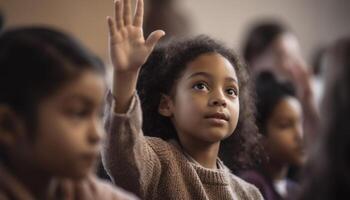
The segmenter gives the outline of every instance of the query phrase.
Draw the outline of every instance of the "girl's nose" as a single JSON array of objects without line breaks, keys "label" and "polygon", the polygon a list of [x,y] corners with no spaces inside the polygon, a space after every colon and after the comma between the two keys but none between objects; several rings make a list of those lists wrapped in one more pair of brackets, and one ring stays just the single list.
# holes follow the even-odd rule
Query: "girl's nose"
[{"label": "girl's nose", "polygon": [[222,92],[217,92],[217,93],[213,95],[213,96],[209,101],[209,105],[212,106],[221,106],[226,107],[227,105],[227,103]]},{"label": "girl's nose", "polygon": [[89,143],[93,144],[97,144],[98,143],[102,140],[104,130],[103,132],[103,130],[101,122],[99,120],[90,123],[90,127],[89,131],[88,136]]},{"label": "girl's nose", "polygon": [[295,127],[295,135],[294,135],[296,140],[299,142],[301,142],[303,139],[303,130],[302,125],[298,125],[300,126]]},{"label": "girl's nose", "polygon": [[226,107],[226,101],[223,99],[216,99],[212,101],[211,105],[216,106],[222,106]]}]

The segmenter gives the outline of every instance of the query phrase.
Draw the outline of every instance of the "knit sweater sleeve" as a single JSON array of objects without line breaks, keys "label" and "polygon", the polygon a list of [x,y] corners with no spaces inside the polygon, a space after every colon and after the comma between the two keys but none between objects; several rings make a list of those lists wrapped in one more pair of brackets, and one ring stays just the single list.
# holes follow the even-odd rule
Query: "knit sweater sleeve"
[{"label": "knit sweater sleeve", "polygon": [[105,127],[107,134],[107,136],[103,146],[102,157],[103,164],[107,172],[112,179],[114,183],[135,194],[142,198],[143,198],[151,193],[155,192],[155,188],[158,184],[161,172],[161,166],[160,161],[157,155],[148,143],[147,138],[143,135],[142,128],[142,113],[139,98],[137,94],[135,94],[130,104],[128,111],[124,114],[116,114],[114,111],[114,99],[111,93],[109,92],[106,99],[107,100],[105,120]]},{"label": "knit sweater sleeve", "polygon": [[118,187],[113,186],[109,183],[99,179],[92,174],[87,177],[83,179],[76,180],[68,179],[57,179],[52,185],[51,183],[52,188],[50,191],[49,196],[44,199],[56,200],[60,199],[79,200],[123,200],[140,200],[136,196]]},{"label": "knit sweater sleeve", "polygon": [[[93,176],[90,176],[89,178],[84,181],[80,183],[75,185],[75,192],[77,192],[76,197],[78,196],[82,198],[79,199],[90,200],[96,199],[111,200],[138,200],[138,198],[132,194],[120,188],[116,187],[114,187],[107,182],[100,180]],[[79,192],[84,194],[79,195]]]}]

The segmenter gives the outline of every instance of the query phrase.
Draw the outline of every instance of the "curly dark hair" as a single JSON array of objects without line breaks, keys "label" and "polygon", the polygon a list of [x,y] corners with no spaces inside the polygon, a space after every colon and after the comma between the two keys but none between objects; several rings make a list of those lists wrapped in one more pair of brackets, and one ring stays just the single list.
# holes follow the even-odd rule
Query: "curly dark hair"
[{"label": "curly dark hair", "polygon": [[143,128],[145,135],[161,138],[165,140],[172,139],[178,139],[176,131],[170,119],[159,114],[158,108],[162,94],[166,94],[171,96],[170,92],[186,68],[188,63],[194,60],[199,56],[203,54],[215,52],[223,56],[234,66],[239,82],[240,94],[239,92],[240,106],[240,110],[238,123],[236,129],[232,135],[221,142],[221,147],[219,152],[219,156],[231,170],[236,171],[253,165],[260,161],[262,149],[260,142],[260,138],[254,120],[253,105],[247,70],[245,65],[241,63],[237,56],[232,50],[227,48],[223,44],[203,35],[190,39],[179,41],[172,41],[169,45],[156,48],[142,68],[140,72],[137,88],[141,101],[143,112]]},{"label": "curly dark hair", "polygon": [[282,83],[277,81],[273,74],[269,72],[262,72],[256,79],[255,84],[256,96],[256,123],[258,127],[260,133],[267,137],[268,134],[266,128],[267,122],[270,118],[272,114],[274,109],[281,100],[286,97],[295,97],[296,99],[296,94],[295,89],[291,83],[289,82]]}]

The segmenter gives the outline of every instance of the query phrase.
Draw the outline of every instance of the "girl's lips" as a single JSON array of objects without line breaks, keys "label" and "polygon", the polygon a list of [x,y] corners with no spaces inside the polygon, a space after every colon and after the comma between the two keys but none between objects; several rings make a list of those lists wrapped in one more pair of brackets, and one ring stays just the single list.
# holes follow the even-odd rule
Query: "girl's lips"
[{"label": "girl's lips", "polygon": [[228,121],[229,119],[229,117],[223,113],[216,112],[218,113],[214,113],[206,115],[205,116],[206,119],[214,119]]},{"label": "girl's lips", "polygon": [[216,112],[218,113],[214,113],[206,115],[205,114],[205,119],[209,121],[208,122],[212,125],[217,126],[221,126],[219,127],[223,126],[228,123],[229,119],[229,117],[223,113]]},{"label": "girl's lips", "polygon": [[83,153],[82,156],[83,159],[89,161],[93,162],[98,159],[99,153],[97,152],[89,152],[87,153]]},{"label": "girl's lips", "polygon": [[216,126],[220,126],[220,127],[225,125],[226,123],[227,125],[227,121],[223,119],[215,118],[206,118],[206,119],[209,123],[210,124]]}]

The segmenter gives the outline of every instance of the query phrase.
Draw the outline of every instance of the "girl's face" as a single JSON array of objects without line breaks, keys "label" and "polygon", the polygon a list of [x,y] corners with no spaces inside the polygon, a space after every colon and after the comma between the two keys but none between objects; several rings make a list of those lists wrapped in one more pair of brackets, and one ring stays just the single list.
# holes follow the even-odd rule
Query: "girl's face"
[{"label": "girl's face", "polygon": [[281,100],[276,106],[267,122],[266,128],[267,132],[267,137],[265,143],[265,147],[269,155],[272,162],[276,162],[286,164],[301,165],[304,160],[302,144],[302,110],[301,106],[299,102],[296,98],[292,97],[286,97]]},{"label": "girl's face", "polygon": [[27,133],[18,139],[15,152],[10,157],[16,156],[25,166],[49,175],[76,178],[84,177],[91,169],[99,153],[100,145],[100,141],[103,135],[103,129],[101,125],[101,112],[105,86],[103,77],[90,71],[85,71],[78,78],[61,88],[52,95],[46,98],[41,101],[38,110],[38,123],[34,138],[29,138]]},{"label": "girl's face", "polygon": [[238,96],[239,90],[238,81],[235,70],[231,63],[225,58],[219,54],[215,53],[207,53],[199,56],[193,61],[188,64],[182,76],[178,81],[174,89],[175,95],[170,104],[172,121],[178,133],[179,138],[181,142],[185,141],[193,141],[206,144],[216,143],[226,138],[232,134],[236,127],[238,121],[239,111],[239,100]]}]

